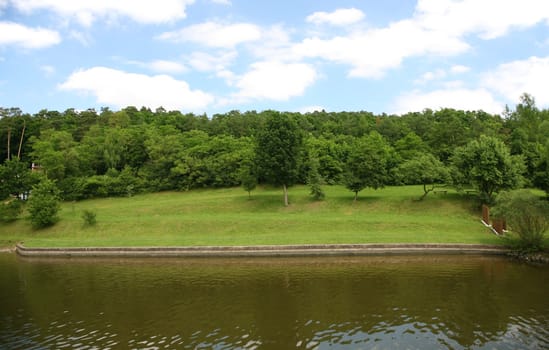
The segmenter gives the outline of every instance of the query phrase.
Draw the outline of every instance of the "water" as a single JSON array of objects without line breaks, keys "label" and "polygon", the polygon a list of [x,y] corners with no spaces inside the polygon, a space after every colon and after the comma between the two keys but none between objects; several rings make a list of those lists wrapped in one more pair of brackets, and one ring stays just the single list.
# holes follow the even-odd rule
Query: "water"
[{"label": "water", "polygon": [[549,349],[549,268],[531,266],[497,257],[461,256],[331,258],[239,259],[24,259],[11,254],[0,254],[0,349],[350,349]]}]

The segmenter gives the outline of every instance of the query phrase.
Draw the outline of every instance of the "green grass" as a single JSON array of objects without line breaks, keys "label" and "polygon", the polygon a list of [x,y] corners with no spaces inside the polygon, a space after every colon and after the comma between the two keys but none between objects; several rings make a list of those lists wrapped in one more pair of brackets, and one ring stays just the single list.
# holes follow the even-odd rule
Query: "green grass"
[{"label": "green grass", "polygon": [[[33,230],[27,217],[10,224],[0,225],[0,246],[12,246],[17,242],[23,241],[25,245],[34,247],[129,246],[166,246],[298,244],[345,243],[458,243],[503,244],[502,240],[491,234],[480,222],[479,211],[471,198],[449,190],[447,194],[431,194],[423,201],[416,201],[422,193],[422,186],[389,187],[376,191],[367,189],[361,192],[357,202],[353,203],[353,194],[341,186],[325,186],[326,200],[319,202],[311,201],[306,185],[290,188],[290,207],[283,207],[282,189],[260,188],[253,192],[251,198],[240,188],[155,193],[135,196],[131,198],[111,198],[63,203],[59,221],[55,226],[41,230]],[[82,217],[83,210],[93,210],[97,215],[97,225],[85,226]]]}]

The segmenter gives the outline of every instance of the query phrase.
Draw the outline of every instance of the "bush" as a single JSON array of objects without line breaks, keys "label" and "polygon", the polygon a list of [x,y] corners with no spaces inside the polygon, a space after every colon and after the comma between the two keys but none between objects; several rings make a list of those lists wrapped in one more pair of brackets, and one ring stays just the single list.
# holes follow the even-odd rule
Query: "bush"
[{"label": "bush", "polygon": [[4,202],[0,202],[0,222],[10,222],[15,221],[22,211],[23,207],[23,201],[17,198],[11,198]]},{"label": "bush", "polygon": [[505,218],[511,231],[517,234],[519,238],[519,248],[525,250],[534,251],[538,251],[543,249],[544,234],[549,230],[549,203],[536,196],[528,190],[516,190],[518,191],[504,192],[499,194],[496,200],[496,206],[492,212],[493,216],[499,218]]},{"label": "bush", "polygon": [[51,180],[44,178],[37,185],[33,187],[28,203],[31,223],[34,228],[43,228],[55,224],[58,220],[57,214],[60,208],[59,200],[59,191],[55,184]]},{"label": "bush", "polygon": [[84,210],[82,214],[82,218],[84,221],[84,226],[94,226],[97,222],[96,213],[90,210]]}]

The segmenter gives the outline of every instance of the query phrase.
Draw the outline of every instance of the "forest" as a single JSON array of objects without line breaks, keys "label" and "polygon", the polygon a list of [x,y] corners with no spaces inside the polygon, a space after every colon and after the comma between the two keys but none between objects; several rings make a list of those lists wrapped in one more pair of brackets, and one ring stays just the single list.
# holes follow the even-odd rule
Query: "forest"
[{"label": "forest", "polygon": [[536,107],[534,96],[523,94],[515,108],[507,108],[502,115],[494,115],[481,111],[466,111],[450,109],[427,110],[399,115],[378,115],[368,112],[320,112],[304,113],[271,111],[235,111],[210,116],[155,109],[128,107],[115,112],[108,108],[58,111],[42,110],[35,114],[28,114],[18,108],[0,108],[0,199],[22,196],[45,177],[52,182],[63,200],[76,200],[112,196],[129,196],[142,192],[242,186],[250,192],[257,184],[273,184],[285,189],[294,184],[311,184],[312,193],[322,197],[322,185],[343,184],[350,190],[350,199],[366,187],[377,188],[390,185],[423,184],[425,196],[437,186],[448,186],[475,191],[483,201],[490,202],[496,193],[502,190],[525,187],[541,189],[549,194],[549,110]]}]

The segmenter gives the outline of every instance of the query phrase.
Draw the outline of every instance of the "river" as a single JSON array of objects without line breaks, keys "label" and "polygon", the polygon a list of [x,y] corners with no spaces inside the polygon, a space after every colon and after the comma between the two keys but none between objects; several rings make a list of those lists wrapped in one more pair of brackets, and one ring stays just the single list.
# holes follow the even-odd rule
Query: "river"
[{"label": "river", "polygon": [[151,259],[21,258],[12,253],[0,253],[0,349],[357,349],[549,349],[549,268],[533,266],[501,257],[465,255],[435,256],[395,256],[303,258]]}]

